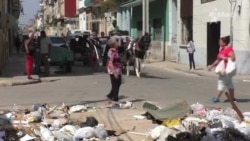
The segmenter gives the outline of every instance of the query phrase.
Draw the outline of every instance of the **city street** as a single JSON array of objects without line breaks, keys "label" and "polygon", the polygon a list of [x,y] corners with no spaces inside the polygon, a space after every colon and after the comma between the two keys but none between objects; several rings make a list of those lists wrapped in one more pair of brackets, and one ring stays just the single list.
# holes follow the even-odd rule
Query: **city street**
[{"label": "city street", "polygon": [[[0,107],[11,106],[14,104],[29,105],[37,103],[48,103],[55,104],[64,102],[67,104],[75,104],[83,102],[92,103],[97,103],[104,102],[107,94],[110,89],[110,83],[109,76],[105,73],[103,67],[101,72],[96,73],[92,73],[90,69],[82,66],[80,63],[74,66],[73,73],[65,75],[66,74],[59,74],[50,78],[54,82],[45,82],[36,84],[10,87],[0,87],[1,95],[1,99]],[[123,99],[141,101],[151,101],[163,106],[179,99],[184,99],[190,104],[197,102],[201,103],[207,106],[216,106],[225,107],[230,106],[229,103],[222,103],[214,104],[210,102],[210,98],[215,95],[217,82],[216,78],[210,77],[210,78],[191,75],[185,73],[169,72],[162,69],[150,67],[146,67],[141,79],[135,77],[133,74],[129,77],[125,76],[125,84],[121,85],[120,95]],[[247,111],[249,104],[249,83],[237,80],[235,83],[236,92],[236,96],[239,100],[238,105],[242,111]]]}]

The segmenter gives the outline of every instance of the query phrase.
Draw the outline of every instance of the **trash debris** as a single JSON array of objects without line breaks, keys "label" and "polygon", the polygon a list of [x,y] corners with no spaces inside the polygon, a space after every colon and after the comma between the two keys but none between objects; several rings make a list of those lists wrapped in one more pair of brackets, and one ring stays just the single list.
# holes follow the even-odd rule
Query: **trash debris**
[{"label": "trash debris", "polygon": [[[140,131],[140,127],[135,130],[135,124],[132,130],[112,131],[104,129],[109,127],[109,123],[103,121],[99,122],[94,115],[100,111],[101,109],[84,105],[78,105],[68,106],[63,103],[62,106],[51,106],[47,104],[36,104],[29,110],[15,104],[9,111],[2,111],[0,115],[0,141],[8,140],[33,141],[31,140],[52,141],[58,141],[105,140],[112,136],[119,136],[124,133],[127,133],[142,136],[146,141],[146,138],[150,140],[161,141],[169,140],[174,141],[219,141],[223,140],[234,141],[250,141],[250,112],[243,113],[244,121],[241,118],[234,103],[233,108],[229,107],[223,110],[222,108],[208,108],[198,102],[189,106],[186,101],[178,101],[170,105],[163,107],[147,102],[143,103],[143,109],[145,110],[145,114],[132,115],[136,120],[131,121],[140,124],[146,121],[145,119],[152,120],[153,122],[158,124],[158,126],[150,127],[145,131]],[[125,109],[131,109],[135,107],[133,103],[129,101],[126,101],[114,104],[112,108]],[[8,128],[4,125],[11,125],[13,128]],[[105,108],[105,110],[114,112]],[[116,111],[124,111],[122,110],[113,110]],[[123,110],[126,112],[129,110]]]},{"label": "trash debris", "polygon": [[124,101],[126,102],[121,102],[119,105],[121,109],[129,109],[134,108],[134,104],[133,103],[129,101]]},{"label": "trash debris", "polygon": [[93,127],[85,127],[78,129],[76,132],[74,136],[74,140],[78,141],[82,139],[89,139],[93,137],[95,137],[95,131]]},{"label": "trash debris", "polygon": [[71,114],[75,112],[78,112],[87,110],[87,107],[84,105],[78,105],[70,107],[69,112],[69,114]]},{"label": "trash debris", "polygon": [[81,124],[80,126],[83,127],[94,127],[98,125],[98,122],[96,118],[92,117],[87,117],[86,120],[86,122]]},{"label": "trash debris", "polygon": [[31,141],[37,138],[35,137],[33,137],[29,135],[26,135],[19,140],[21,141]]},{"label": "trash debris", "polygon": [[250,80],[243,80],[243,82],[250,82]]},{"label": "trash debris", "polygon": [[193,113],[193,115],[198,116],[205,116],[206,114],[206,110],[204,106],[199,103],[197,103],[192,105],[191,104],[191,109]]},{"label": "trash debris", "polygon": [[137,119],[146,119],[146,116],[138,115],[134,115],[133,117]]},{"label": "trash debris", "polygon": [[48,129],[42,126],[40,126],[41,139],[44,141],[54,141],[55,140],[55,136],[53,136],[53,133]]},{"label": "trash debris", "polygon": [[180,119],[173,119],[171,120],[164,120],[162,124],[165,126],[170,128],[177,125],[180,125],[181,123]]},{"label": "trash debris", "polygon": [[148,133],[147,138],[150,139],[155,140],[160,137],[160,136],[163,132],[166,128],[167,130],[167,127],[162,125],[158,126],[153,129]]},{"label": "trash debris", "polygon": [[[157,106],[153,105],[148,106],[148,108],[143,108],[146,109],[149,114],[153,116],[154,119],[163,121],[164,120],[178,118],[186,116],[190,111],[189,104],[188,106],[187,102],[183,101],[179,101],[169,106],[159,109]],[[145,104],[144,105],[145,107]],[[155,110],[156,109],[158,110]]]}]

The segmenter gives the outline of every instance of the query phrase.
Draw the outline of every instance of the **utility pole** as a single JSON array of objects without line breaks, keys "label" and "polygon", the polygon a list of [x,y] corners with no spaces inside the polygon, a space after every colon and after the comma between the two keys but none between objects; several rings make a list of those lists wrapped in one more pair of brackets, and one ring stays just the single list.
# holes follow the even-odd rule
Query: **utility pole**
[{"label": "utility pole", "polygon": [[143,32],[142,30],[143,33],[141,34],[145,34],[145,32],[149,32],[149,0],[142,0],[142,6],[143,20],[142,27],[143,25]]},{"label": "utility pole", "polygon": [[234,31],[233,21],[235,8],[237,1],[238,0],[229,0],[230,4],[230,38],[232,48],[233,46],[233,38],[234,40],[233,35],[233,29]]}]

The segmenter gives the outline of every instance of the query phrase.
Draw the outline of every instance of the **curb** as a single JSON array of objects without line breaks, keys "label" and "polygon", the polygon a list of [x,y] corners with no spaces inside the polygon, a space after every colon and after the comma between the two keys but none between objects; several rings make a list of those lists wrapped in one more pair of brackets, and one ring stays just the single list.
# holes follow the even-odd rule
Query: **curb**
[{"label": "curb", "polygon": [[34,84],[39,83],[42,81],[38,79],[39,80],[4,80],[0,81],[0,86],[6,86],[4,87],[9,86],[14,86],[23,85]]},{"label": "curb", "polygon": [[[175,73],[182,73],[182,75],[194,76],[206,78],[214,78],[212,79],[216,78],[217,80],[218,76],[216,74],[210,73],[206,73],[198,72],[196,71],[190,72],[176,68],[170,68],[159,66],[152,65],[148,65],[147,67],[156,68],[161,69],[161,70],[170,72]],[[250,81],[250,78],[249,77],[245,78],[244,75],[236,75],[234,78],[234,80],[238,81],[242,81],[246,82]]]}]

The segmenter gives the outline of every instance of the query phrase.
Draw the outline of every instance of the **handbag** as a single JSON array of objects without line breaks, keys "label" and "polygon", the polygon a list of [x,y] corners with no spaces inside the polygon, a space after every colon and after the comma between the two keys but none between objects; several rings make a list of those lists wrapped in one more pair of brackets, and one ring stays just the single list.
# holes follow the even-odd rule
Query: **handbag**
[{"label": "handbag", "polygon": [[224,75],[225,73],[225,64],[224,60],[221,60],[218,65],[217,65],[215,69],[215,73],[219,75]]},{"label": "handbag", "polygon": [[236,75],[237,69],[236,63],[231,59],[229,57],[228,61],[227,66],[225,70],[226,74],[229,75],[233,76]]}]

